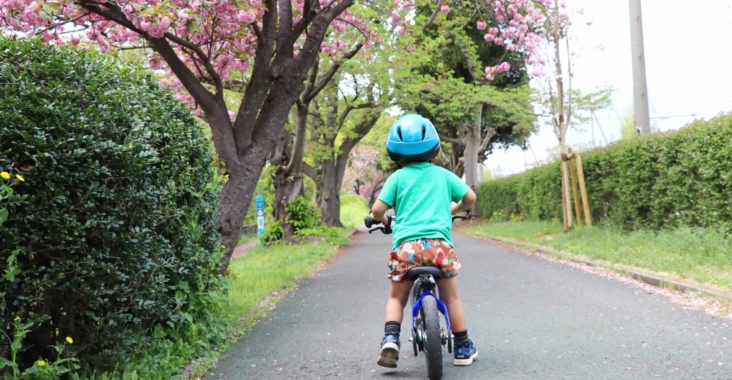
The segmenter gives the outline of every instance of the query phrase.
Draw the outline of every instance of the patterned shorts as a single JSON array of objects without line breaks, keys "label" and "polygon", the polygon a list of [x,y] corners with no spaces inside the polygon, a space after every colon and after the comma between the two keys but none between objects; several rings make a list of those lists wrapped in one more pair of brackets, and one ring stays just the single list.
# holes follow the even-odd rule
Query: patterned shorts
[{"label": "patterned shorts", "polygon": [[441,269],[443,278],[456,276],[460,267],[460,264],[452,247],[442,239],[422,239],[414,241],[406,242],[400,245],[397,251],[389,253],[387,264],[388,266],[387,277],[396,282],[402,282],[406,280],[406,272],[410,269],[417,266],[434,266]]}]

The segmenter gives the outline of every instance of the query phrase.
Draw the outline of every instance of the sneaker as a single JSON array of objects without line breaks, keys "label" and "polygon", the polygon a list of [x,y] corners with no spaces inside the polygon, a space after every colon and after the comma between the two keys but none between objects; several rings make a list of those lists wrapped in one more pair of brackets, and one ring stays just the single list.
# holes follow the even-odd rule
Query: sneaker
[{"label": "sneaker", "polygon": [[382,340],[381,345],[381,349],[377,364],[384,367],[392,368],[396,368],[397,364],[400,346],[400,342],[398,337],[394,335],[386,335]]},{"label": "sneaker", "polygon": [[477,349],[470,339],[467,346],[454,347],[454,365],[466,366],[472,364],[474,359],[479,355]]}]

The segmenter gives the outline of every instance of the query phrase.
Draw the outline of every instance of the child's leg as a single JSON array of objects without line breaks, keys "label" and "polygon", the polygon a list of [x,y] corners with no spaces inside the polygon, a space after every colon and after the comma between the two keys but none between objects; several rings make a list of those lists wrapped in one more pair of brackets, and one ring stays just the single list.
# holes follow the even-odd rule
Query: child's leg
[{"label": "child's leg", "polygon": [[447,307],[454,339],[454,365],[470,365],[478,354],[477,349],[470,340],[468,335],[465,315],[462,304],[459,297],[456,277],[444,278],[438,281],[438,286],[440,299]]},{"label": "child's leg", "polygon": [[385,335],[382,341],[380,354],[376,364],[390,368],[396,368],[399,354],[400,343],[399,338],[403,314],[403,310],[407,303],[412,282],[392,282],[389,297],[386,307],[385,318]]},{"label": "child's leg", "polygon": [[388,322],[392,321],[400,323],[402,322],[403,315],[403,311],[409,299],[409,292],[413,284],[411,281],[397,282],[392,281],[390,291],[389,298],[387,302],[385,316],[385,321]]},{"label": "child's leg", "polygon": [[457,281],[457,277],[451,277],[447,278],[443,278],[437,282],[438,286],[440,299],[447,307],[450,320],[451,326],[453,332],[461,332],[467,330],[466,318],[461,301],[459,297]]}]

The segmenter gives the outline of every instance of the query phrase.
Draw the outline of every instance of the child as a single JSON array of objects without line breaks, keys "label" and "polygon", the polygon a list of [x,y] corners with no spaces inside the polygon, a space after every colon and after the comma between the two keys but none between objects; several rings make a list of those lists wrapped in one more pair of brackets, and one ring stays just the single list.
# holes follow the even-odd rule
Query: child
[{"label": "child", "polygon": [[476,197],[473,191],[453,173],[430,163],[440,151],[440,140],[432,123],[421,115],[410,114],[400,117],[390,128],[386,146],[389,157],[402,167],[389,177],[372,209],[371,218],[388,226],[389,220],[384,213],[390,208],[394,208],[398,222],[393,228],[393,250],[389,256],[387,277],[391,279],[391,287],[385,315],[385,335],[382,341],[380,354],[377,364],[391,368],[396,368],[400,345],[399,336],[403,314],[413,282],[406,281],[406,270],[419,265],[429,265],[441,268],[443,278],[438,281],[439,297],[447,307],[453,333],[455,337],[454,365],[470,365],[479,352],[468,337],[465,315],[459,297],[456,277],[460,264],[452,248],[453,244],[451,236],[452,216],[469,209],[475,203]]}]

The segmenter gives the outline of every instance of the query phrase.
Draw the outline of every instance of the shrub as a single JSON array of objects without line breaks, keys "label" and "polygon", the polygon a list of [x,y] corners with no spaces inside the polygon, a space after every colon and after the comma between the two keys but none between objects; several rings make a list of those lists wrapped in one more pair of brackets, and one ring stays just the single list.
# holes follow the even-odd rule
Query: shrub
[{"label": "shrub", "polygon": [[302,229],[306,229],[314,227],[320,224],[321,213],[318,207],[301,196],[299,196],[287,203],[286,210],[288,221],[294,228],[295,233],[296,232]]},{"label": "shrub", "polygon": [[345,227],[357,228],[363,225],[364,218],[369,215],[370,209],[368,206],[368,201],[360,195],[341,193],[340,196],[341,203],[340,218]]},{"label": "shrub", "polygon": [[[729,232],[732,228],[732,205],[728,200],[732,177],[732,113],[704,121],[696,121],[678,131],[655,134],[617,142],[606,147],[589,151],[582,154],[590,207],[594,221],[604,219],[627,229],[651,228],[656,229],[680,226],[719,227]],[[484,216],[489,217],[499,210],[534,220],[548,220],[561,217],[561,182],[559,161],[506,178],[482,183],[479,189],[479,206]]]},{"label": "shrub", "polygon": [[[0,151],[0,170],[23,173],[25,181],[15,184],[13,194],[2,202],[9,215],[0,232],[0,261],[17,275],[3,277],[0,287],[0,327],[14,340],[12,321],[30,322],[27,340],[17,356],[21,367],[30,367],[37,359],[55,357],[54,345],[64,345],[65,336],[72,337],[74,343],[66,348],[86,367],[125,366],[132,355],[145,353],[156,339],[184,340],[193,336],[204,344],[221,338],[217,330],[198,329],[192,322],[213,318],[221,285],[217,271],[219,258],[215,218],[217,199],[210,148],[193,116],[143,70],[126,67],[114,59],[93,52],[48,46],[37,40],[22,42],[0,38]],[[6,358],[10,350],[8,342],[0,334],[0,352]]]}]

